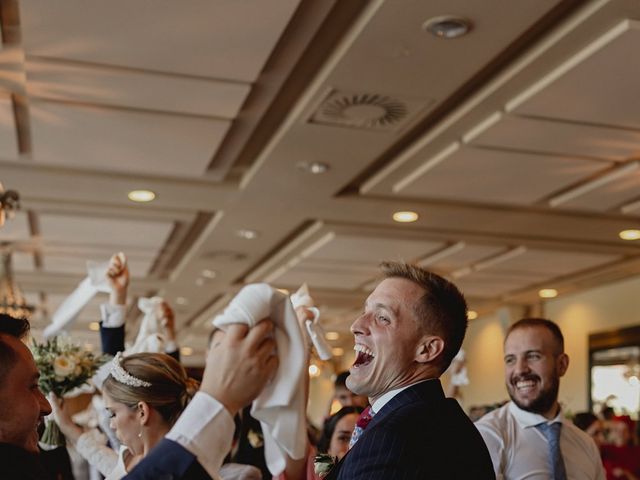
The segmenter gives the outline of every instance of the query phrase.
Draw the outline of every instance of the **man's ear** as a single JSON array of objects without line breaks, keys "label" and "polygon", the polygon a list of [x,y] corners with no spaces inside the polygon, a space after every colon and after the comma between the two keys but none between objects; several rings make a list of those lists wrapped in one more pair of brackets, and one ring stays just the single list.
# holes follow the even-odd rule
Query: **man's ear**
[{"label": "man's ear", "polygon": [[569,358],[567,354],[563,353],[558,356],[557,361],[558,374],[560,378],[561,377],[564,376],[568,368],[569,364]]},{"label": "man's ear", "polygon": [[137,416],[141,425],[145,425],[149,422],[150,416],[150,406],[145,401],[140,401],[137,405]]},{"label": "man's ear", "polygon": [[421,341],[416,351],[415,361],[419,363],[427,363],[432,362],[438,358],[442,353],[444,349],[444,341],[441,337],[435,336],[424,336]]}]

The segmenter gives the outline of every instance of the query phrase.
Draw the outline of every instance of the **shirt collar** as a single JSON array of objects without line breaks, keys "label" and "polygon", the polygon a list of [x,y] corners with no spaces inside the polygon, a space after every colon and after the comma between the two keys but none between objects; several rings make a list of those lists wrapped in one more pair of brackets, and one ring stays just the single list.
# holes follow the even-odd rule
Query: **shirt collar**
[{"label": "shirt collar", "polygon": [[372,414],[376,414],[392,399],[398,394],[404,390],[417,384],[422,383],[426,381],[433,380],[431,379],[425,379],[406,386],[391,390],[387,392],[377,399],[371,406]]},{"label": "shirt collar", "polygon": [[562,422],[563,419],[561,409],[559,409],[558,414],[554,418],[550,420],[543,416],[535,413],[526,411],[520,408],[512,401],[508,404],[509,412],[513,415],[520,427],[525,428],[532,427],[544,423],[552,424],[553,423]]}]

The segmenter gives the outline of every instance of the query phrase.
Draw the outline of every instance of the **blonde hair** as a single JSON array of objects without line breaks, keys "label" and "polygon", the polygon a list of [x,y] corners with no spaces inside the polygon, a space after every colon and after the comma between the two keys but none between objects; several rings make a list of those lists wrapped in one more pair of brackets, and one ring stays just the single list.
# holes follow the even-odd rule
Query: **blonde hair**
[{"label": "blonde hair", "polygon": [[185,370],[179,362],[169,355],[158,353],[139,353],[122,358],[121,367],[132,376],[151,384],[151,386],[136,387],[119,382],[112,375],[108,376],[103,385],[103,389],[113,400],[134,408],[141,401],[158,411],[162,417],[169,425],[173,425],[198,389],[199,383],[195,380],[188,377]]}]

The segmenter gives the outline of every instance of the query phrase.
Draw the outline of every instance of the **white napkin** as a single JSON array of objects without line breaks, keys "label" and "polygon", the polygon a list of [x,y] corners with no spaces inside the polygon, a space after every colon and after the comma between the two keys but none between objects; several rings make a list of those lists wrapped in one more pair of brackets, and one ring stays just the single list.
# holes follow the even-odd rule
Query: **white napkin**
[{"label": "white napkin", "polygon": [[164,299],[160,297],[153,297],[149,298],[140,298],[138,301],[138,307],[144,314],[135,343],[134,345],[125,352],[126,355],[145,352],[160,353],[164,353],[166,340],[164,334],[160,333],[160,320],[162,317],[162,304]]},{"label": "white napkin", "polygon": [[[451,372],[450,383],[455,386],[464,386],[469,385],[469,381],[468,377],[467,368],[464,362],[465,362],[466,355],[463,349],[460,349],[452,361],[450,368]],[[456,373],[455,370],[459,367],[459,369]],[[460,364],[462,364],[461,368]]]},{"label": "white napkin", "polygon": [[253,403],[251,415],[262,423],[265,446],[265,457],[268,468],[273,475],[278,475],[285,470],[286,462],[286,454],[293,459],[302,459],[306,454],[306,416],[305,393],[305,345],[295,312],[288,297],[267,284],[252,284],[244,287],[230,303],[223,313],[213,320],[213,325],[224,330],[228,325],[240,323],[253,327],[261,320],[268,318],[274,322],[275,328],[274,332],[279,358],[279,367],[273,380],[261,393]]},{"label": "white napkin", "polygon": [[87,261],[87,265],[88,275],[69,296],[65,299],[52,316],[52,322],[44,329],[44,337],[47,339],[57,335],[64,329],[72,324],[80,312],[91,300],[98,292],[109,292],[110,288],[106,279],[106,273],[110,262],[101,262]]},{"label": "white napkin", "polygon": [[313,298],[310,295],[307,284],[305,282],[291,297],[291,301],[294,308],[303,307],[310,308],[315,314],[314,320],[305,320],[305,325],[308,336],[321,360],[329,360],[332,356],[331,348],[325,338],[325,332],[319,322],[319,310],[315,307]]}]

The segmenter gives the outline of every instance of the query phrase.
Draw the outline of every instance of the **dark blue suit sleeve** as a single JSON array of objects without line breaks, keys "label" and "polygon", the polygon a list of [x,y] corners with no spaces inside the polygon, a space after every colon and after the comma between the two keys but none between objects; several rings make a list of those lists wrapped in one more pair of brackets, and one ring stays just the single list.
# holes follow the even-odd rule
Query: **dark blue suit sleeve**
[{"label": "dark blue suit sleeve", "polygon": [[129,480],[206,480],[211,478],[197,460],[193,454],[176,442],[164,438],[124,479]]},{"label": "dark blue suit sleeve", "polygon": [[104,328],[101,321],[100,326],[100,333],[103,353],[115,356],[116,352],[124,351],[125,330],[124,326],[112,328]]}]

